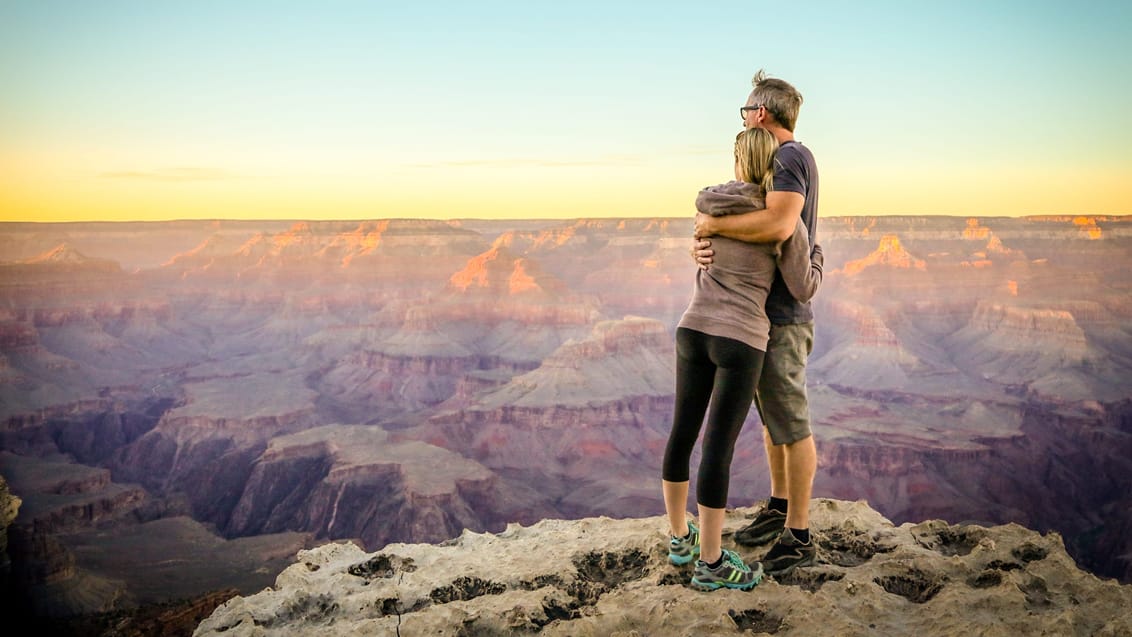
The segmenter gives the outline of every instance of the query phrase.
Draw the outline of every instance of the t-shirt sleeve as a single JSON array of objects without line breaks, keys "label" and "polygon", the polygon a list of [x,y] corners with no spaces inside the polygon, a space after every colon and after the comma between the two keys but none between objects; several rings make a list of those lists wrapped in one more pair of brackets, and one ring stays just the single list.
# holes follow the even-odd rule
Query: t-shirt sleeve
[{"label": "t-shirt sleeve", "polygon": [[793,192],[807,196],[807,180],[805,166],[805,161],[801,153],[790,144],[779,149],[775,156],[775,166],[773,190]]},{"label": "t-shirt sleeve", "polygon": [[790,238],[780,244],[776,256],[776,265],[790,293],[798,302],[805,303],[811,300],[816,293],[821,283],[824,261],[824,257],[819,245],[811,246],[806,228],[803,222],[799,219],[795,231]]}]

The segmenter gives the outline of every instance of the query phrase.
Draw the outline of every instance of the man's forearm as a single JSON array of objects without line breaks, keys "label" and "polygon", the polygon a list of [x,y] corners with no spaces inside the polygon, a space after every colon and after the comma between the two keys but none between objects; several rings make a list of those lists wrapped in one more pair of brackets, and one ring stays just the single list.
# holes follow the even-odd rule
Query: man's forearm
[{"label": "man's forearm", "polygon": [[[713,217],[710,227],[714,234],[749,243],[772,243],[785,240],[791,236],[796,225],[795,220],[769,209],[764,209],[742,214]],[[789,226],[785,225],[784,221],[789,221]]]},{"label": "man's forearm", "polygon": [[698,239],[715,235],[750,243],[773,243],[789,239],[794,232],[801,214],[805,200],[803,195],[793,192],[771,192],[767,194],[765,209],[756,210],[746,213],[714,217],[701,213],[696,214],[694,234]]}]

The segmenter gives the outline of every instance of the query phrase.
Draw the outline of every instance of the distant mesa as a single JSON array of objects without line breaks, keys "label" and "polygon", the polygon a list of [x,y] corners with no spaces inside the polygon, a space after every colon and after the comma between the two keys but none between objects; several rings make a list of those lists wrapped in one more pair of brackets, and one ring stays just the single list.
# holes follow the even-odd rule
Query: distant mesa
[{"label": "distant mesa", "polygon": [[41,263],[63,263],[76,264],[88,262],[89,258],[85,256],[68,244],[63,243],[48,251],[25,261],[30,264]]},{"label": "distant mesa", "polygon": [[975,251],[969,260],[962,262],[963,266],[984,267],[993,264],[989,256],[994,255],[1005,257],[1025,258],[1021,251],[1006,247],[1000,237],[995,234],[989,227],[983,226],[978,218],[969,218],[963,232],[964,240],[985,241],[985,247],[981,250]]},{"label": "distant mesa", "polygon": [[327,459],[324,480],[330,483],[350,482],[373,475],[385,475],[390,469],[400,474],[407,489],[420,496],[454,493],[462,480],[491,480],[492,474],[478,463],[442,448],[411,440],[393,440],[387,432],[377,427],[334,424],[321,426],[272,439],[259,460],[263,464],[301,457],[323,457]]},{"label": "distant mesa", "polygon": [[272,244],[276,250],[281,250],[290,246],[310,242],[316,238],[309,222],[298,222],[291,227],[288,231],[278,234],[273,237]]},{"label": "distant mesa", "polygon": [[913,376],[931,371],[931,366],[908,350],[879,314],[869,306],[856,303],[834,302],[830,306],[831,314],[837,317],[839,323],[850,328],[830,350],[811,364],[811,369],[826,382],[846,386],[865,386],[873,388],[904,389],[922,382]]},{"label": "distant mesa", "polygon": [[385,232],[389,227],[390,222],[387,220],[375,222],[364,222],[351,232],[340,235],[327,247],[326,252],[330,254],[341,253],[340,259],[342,267],[349,267],[352,261],[358,257],[375,253],[382,244]]},{"label": "distant mesa", "polygon": [[163,267],[177,266],[190,267],[206,267],[212,264],[214,260],[229,257],[235,253],[243,243],[242,239],[231,237],[218,233],[214,233],[191,250],[175,255],[162,264]]},{"label": "distant mesa", "polygon": [[[254,279],[262,276],[276,282],[280,271],[288,272],[282,279],[294,281],[296,272],[337,276],[347,270],[351,276],[370,280],[388,278],[407,281],[402,268],[419,276],[434,276],[434,271],[451,272],[454,265],[483,250],[486,244],[484,238],[474,232],[443,221],[421,220],[381,220],[356,222],[296,222],[283,231],[260,231],[253,234],[214,234],[192,249],[175,256],[163,264],[190,274],[197,274],[207,271],[213,276]],[[388,264],[396,259],[395,268]]]},{"label": "distant mesa", "polygon": [[291,431],[308,427],[315,421],[313,404],[318,394],[306,387],[301,372],[287,370],[279,372],[266,371],[232,376],[212,377],[184,384],[185,399],[183,403],[165,414],[156,430],[149,435],[159,434],[181,444],[207,438],[231,437],[239,441],[260,441],[282,431]]},{"label": "distant mesa", "polygon": [[1096,224],[1096,219],[1092,217],[1082,216],[1078,216],[1073,219],[1073,224],[1079,228],[1079,236],[1091,240],[1097,240],[1103,238],[1102,230]]},{"label": "distant mesa", "polygon": [[491,249],[506,249],[516,253],[524,253],[534,245],[538,235],[528,232],[510,230],[499,235],[492,243]]},{"label": "distant mesa", "polygon": [[858,274],[868,268],[875,266],[886,266],[892,268],[926,270],[926,264],[924,260],[913,257],[902,245],[898,236],[894,234],[886,234],[881,238],[878,248],[864,258],[847,262],[841,271],[850,276]]},{"label": "distant mesa", "polygon": [[395,440],[378,427],[334,424],[317,427],[273,439],[254,464],[226,531],[238,536],[293,530],[313,531],[320,537],[354,537],[373,547],[418,536],[441,542],[466,528],[500,527],[518,515],[523,504],[483,465],[439,447],[415,440]]},{"label": "distant mesa", "polygon": [[640,396],[669,396],[675,385],[674,359],[670,334],[661,321],[638,317],[626,317],[621,320],[603,321],[597,324],[587,338],[567,341],[545,359],[538,368],[515,378],[505,386],[483,398],[481,408],[492,409],[505,406],[538,408],[600,404]]},{"label": "distant mesa", "polygon": [[461,292],[486,292],[496,295],[512,296],[527,295],[554,296],[567,292],[567,286],[557,278],[544,272],[534,260],[516,255],[506,248],[497,245],[471,259],[463,269],[451,276],[448,289]]},{"label": "distant mesa", "polygon": [[95,258],[89,257],[80,252],[68,243],[63,243],[35,257],[19,262],[28,265],[76,267],[92,267],[98,269],[105,269],[120,270],[118,263],[108,259]]},{"label": "distant mesa", "polygon": [[979,218],[968,218],[966,224],[967,224],[963,231],[963,238],[970,240],[983,240],[988,238],[990,234],[990,229],[985,226],[981,226]]},{"label": "distant mesa", "polygon": [[988,300],[979,302],[967,325],[947,338],[947,346],[953,351],[964,353],[956,360],[962,360],[964,366],[986,378],[993,378],[1002,383],[1015,383],[1046,387],[1055,379],[1060,379],[1051,395],[1065,397],[1081,393],[1078,399],[1105,394],[1100,384],[1088,388],[1078,388],[1071,381],[1079,370],[1099,364],[1084,331],[1069,311],[1059,309],[1008,305]]},{"label": "distant mesa", "polygon": [[1020,254],[1018,251],[1007,248],[997,236],[992,235],[987,243],[986,249],[988,253],[995,253],[1007,255],[1008,254]]},{"label": "distant mesa", "polygon": [[90,257],[80,252],[68,243],[62,243],[47,251],[29,258],[0,264],[0,281],[20,285],[48,282],[54,285],[61,283],[69,285],[80,279],[108,277],[112,277],[123,274],[120,264],[114,260]]},{"label": "distant mesa", "polygon": [[968,327],[983,333],[996,335],[986,345],[995,349],[1030,350],[1035,340],[1042,343],[1041,351],[1048,354],[1053,349],[1076,356],[1083,356],[1087,350],[1086,336],[1070,312],[1057,309],[1020,307],[1005,305],[989,300],[979,301]]}]

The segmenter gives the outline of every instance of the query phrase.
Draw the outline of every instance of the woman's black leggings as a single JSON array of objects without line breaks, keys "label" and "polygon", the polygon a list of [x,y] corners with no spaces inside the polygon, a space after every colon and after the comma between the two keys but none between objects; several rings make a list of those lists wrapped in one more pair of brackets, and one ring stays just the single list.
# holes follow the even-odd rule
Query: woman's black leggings
[{"label": "woman's black leggings", "polygon": [[685,328],[678,328],[676,334],[677,367],[675,405],[672,429],[665,451],[662,478],[671,482],[688,481],[691,455],[707,412],[707,427],[705,432],[696,490],[698,504],[711,508],[726,508],[730,469],[735,443],[750,409],[765,353],[735,339],[710,335]]}]

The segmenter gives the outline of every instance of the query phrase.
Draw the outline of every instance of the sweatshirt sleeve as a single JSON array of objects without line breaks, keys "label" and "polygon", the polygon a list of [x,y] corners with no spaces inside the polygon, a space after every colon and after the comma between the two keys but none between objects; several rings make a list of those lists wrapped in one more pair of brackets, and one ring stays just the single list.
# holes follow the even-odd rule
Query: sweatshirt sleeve
[{"label": "sweatshirt sleeve", "polygon": [[776,258],[778,267],[790,293],[798,301],[804,303],[812,299],[820,286],[823,271],[824,255],[820,245],[814,245],[812,251],[805,225],[800,219],[792,236],[780,244]]}]

